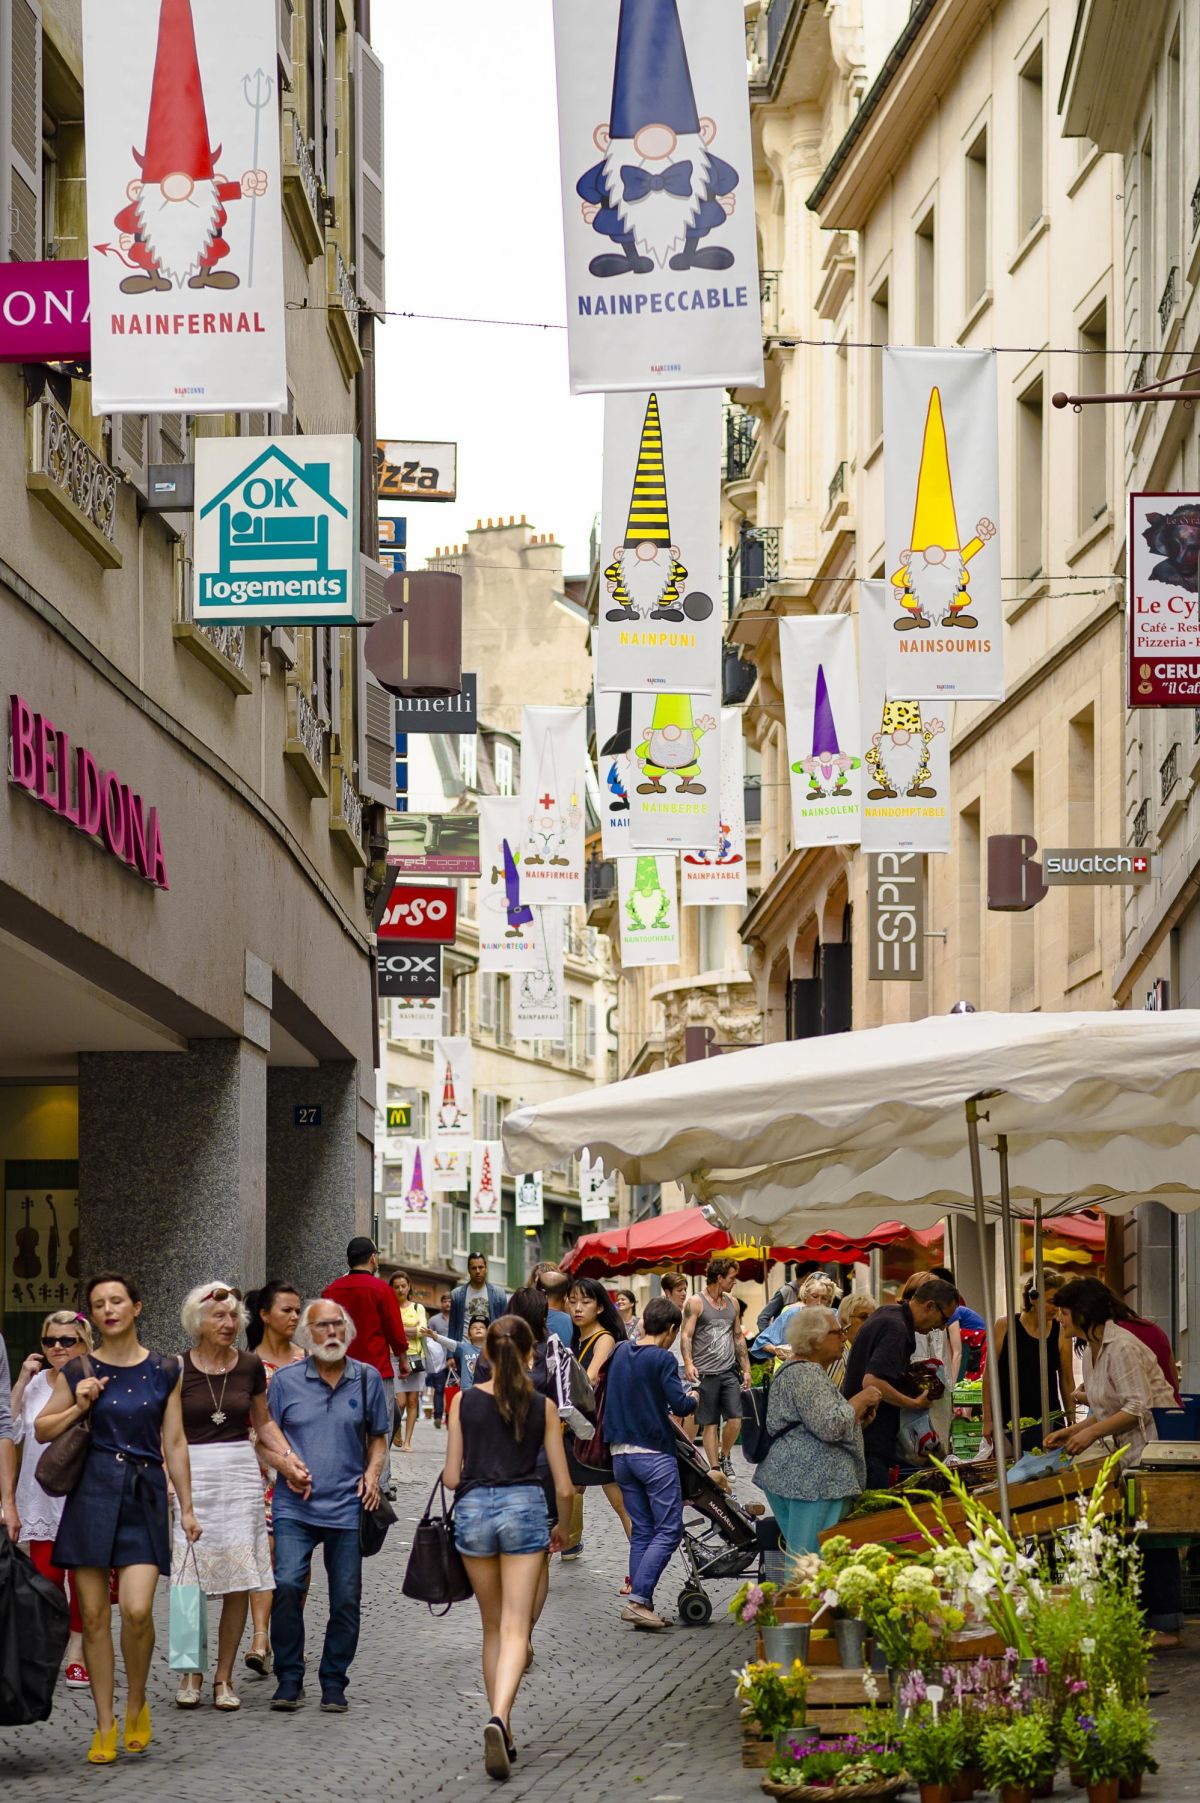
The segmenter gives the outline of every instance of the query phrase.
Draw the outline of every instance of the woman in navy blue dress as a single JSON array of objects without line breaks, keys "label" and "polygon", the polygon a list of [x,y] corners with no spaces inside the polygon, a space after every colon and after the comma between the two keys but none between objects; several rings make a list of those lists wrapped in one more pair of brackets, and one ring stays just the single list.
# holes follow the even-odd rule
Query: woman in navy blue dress
[{"label": "woman in navy blue dress", "polygon": [[89,1279],[84,1296],[99,1344],[88,1376],[82,1360],[74,1360],[58,1375],[50,1398],[34,1426],[38,1442],[51,1442],[83,1416],[90,1416],[90,1447],[78,1484],[67,1499],[54,1546],[54,1562],[73,1571],[81,1608],[86,1658],[96,1714],[96,1731],[88,1757],[90,1763],[111,1764],[117,1755],[109,1572],[117,1569],[123,1652],[128,1691],[123,1741],[127,1752],[143,1753],[153,1736],[145,1689],[154,1643],[153,1600],[159,1574],[170,1573],[171,1557],[164,1459],[173,1483],[184,1533],[193,1542],[202,1532],[192,1509],[190,1466],[181,1413],[179,1360],[157,1356],[140,1345],[136,1329],[142,1306],[137,1283],[121,1274],[105,1273]]}]

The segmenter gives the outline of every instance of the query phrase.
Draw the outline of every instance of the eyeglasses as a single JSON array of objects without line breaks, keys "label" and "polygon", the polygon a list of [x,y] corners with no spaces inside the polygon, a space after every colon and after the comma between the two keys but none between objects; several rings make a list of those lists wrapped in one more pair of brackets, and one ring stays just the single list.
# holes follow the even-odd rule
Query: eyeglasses
[{"label": "eyeglasses", "polygon": [[42,1337],[41,1343],[44,1348],[59,1348],[68,1349],[79,1345],[79,1335],[51,1335]]},{"label": "eyeglasses", "polygon": [[232,1299],[240,1302],[242,1298],[241,1291],[237,1288],[215,1287],[200,1298],[200,1305],[210,1302],[222,1302]]}]

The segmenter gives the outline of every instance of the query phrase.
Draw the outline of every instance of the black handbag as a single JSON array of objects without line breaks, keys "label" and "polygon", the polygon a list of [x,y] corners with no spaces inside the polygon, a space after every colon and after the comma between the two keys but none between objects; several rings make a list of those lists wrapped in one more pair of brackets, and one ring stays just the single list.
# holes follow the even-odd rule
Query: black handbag
[{"label": "black handbag", "polygon": [[57,1681],[69,1635],[69,1613],[65,1594],[35,1569],[31,1559],[14,1544],[0,1524],[0,1728],[49,1720]]},{"label": "black handbag", "polygon": [[[370,1511],[364,1505],[360,1512],[359,1534],[360,1550],[364,1558],[376,1555],[383,1547],[388,1531],[398,1518],[388,1499],[381,1493],[378,1506]],[[362,1410],[361,1426],[363,1443],[364,1474],[369,1461],[369,1437],[367,1429],[367,1388],[366,1367],[360,1364],[360,1375]]]},{"label": "black handbag", "polygon": [[[90,1410],[46,1446],[42,1451],[35,1470],[35,1476],[39,1486],[45,1493],[56,1498],[68,1496],[77,1486],[91,1447],[91,1414]],[[90,1359],[84,1352],[81,1357],[85,1376],[91,1377],[95,1375]]]},{"label": "black handbag", "polygon": [[[453,1505],[447,1507],[443,1479],[439,1476],[414,1534],[402,1588],[404,1596],[426,1603],[432,1613],[444,1615],[454,1603],[469,1600],[473,1593],[464,1563],[455,1543],[453,1525]],[[440,1499],[440,1513],[434,1514],[434,1496]]]}]

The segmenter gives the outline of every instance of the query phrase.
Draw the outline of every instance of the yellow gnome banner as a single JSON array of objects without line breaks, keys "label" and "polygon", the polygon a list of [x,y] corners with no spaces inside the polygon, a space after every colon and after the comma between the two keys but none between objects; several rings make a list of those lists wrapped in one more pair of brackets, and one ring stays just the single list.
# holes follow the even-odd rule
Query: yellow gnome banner
[{"label": "yellow gnome banner", "polygon": [[884,350],[884,440],[885,548],[889,598],[884,636],[887,697],[900,700],[1001,699],[1004,691],[1000,562],[996,364],[993,351]]},{"label": "yellow gnome banner", "polygon": [[861,850],[871,853],[900,852],[946,853],[950,852],[950,705],[934,701],[887,699],[885,681],[885,647],[890,599],[887,582],[860,583],[859,643],[860,649],[859,674],[864,774],[861,829]]}]

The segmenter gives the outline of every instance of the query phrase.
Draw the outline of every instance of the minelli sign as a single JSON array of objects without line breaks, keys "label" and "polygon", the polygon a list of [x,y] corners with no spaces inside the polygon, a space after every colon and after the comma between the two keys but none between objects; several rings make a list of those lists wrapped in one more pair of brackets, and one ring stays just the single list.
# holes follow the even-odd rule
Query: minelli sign
[{"label": "minelli sign", "polygon": [[1132,493],[1129,498],[1129,654],[1128,705],[1134,707],[1200,706],[1200,494]]},{"label": "minelli sign", "polygon": [[72,746],[68,733],[35,710],[18,694],[10,697],[10,782],[24,789],[32,798],[97,843],[148,882],[166,891],[169,885],[157,810],[151,806],[113,771],[105,769],[85,746]]},{"label": "minelli sign", "polygon": [[26,263],[0,262],[0,362],[68,362],[89,357],[91,344],[88,266],[83,259]]}]

